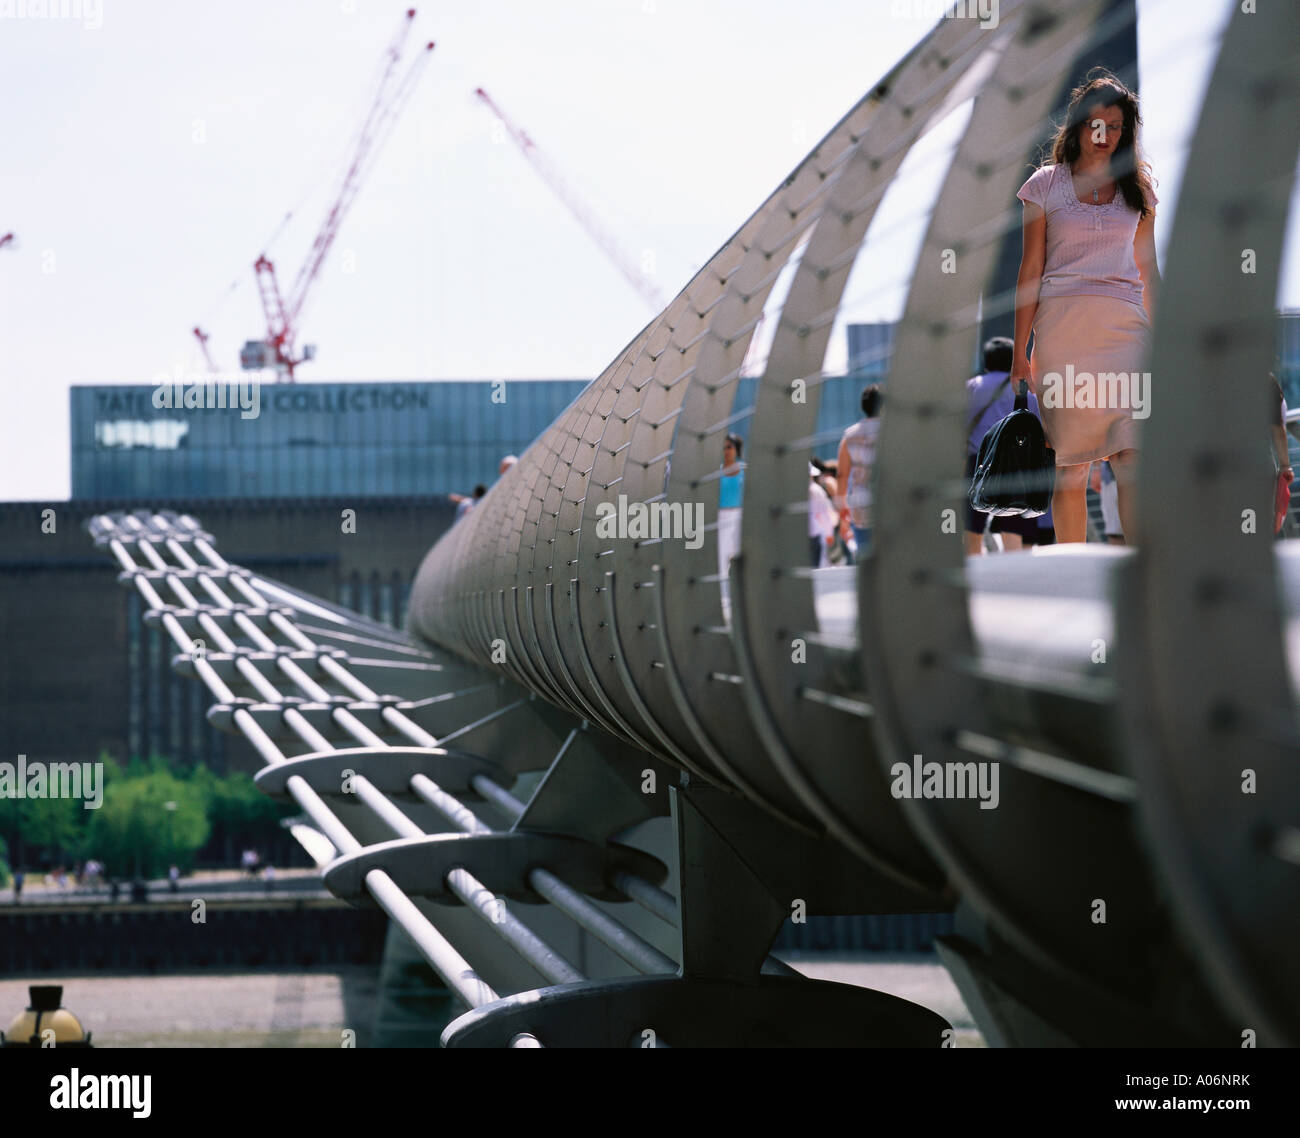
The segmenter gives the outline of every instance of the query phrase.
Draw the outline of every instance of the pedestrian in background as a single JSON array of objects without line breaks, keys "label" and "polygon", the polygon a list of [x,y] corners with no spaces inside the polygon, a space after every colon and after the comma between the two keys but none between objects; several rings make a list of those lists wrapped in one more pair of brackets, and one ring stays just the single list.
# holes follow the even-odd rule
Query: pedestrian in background
[{"label": "pedestrian in background", "polygon": [[[975,473],[979,448],[988,430],[1014,410],[1016,394],[1010,378],[1015,343],[1007,337],[992,337],[984,344],[982,352],[983,372],[967,381],[968,408],[967,432],[968,446],[966,477],[968,487]],[[1035,543],[1038,531],[1038,519],[1016,515],[992,516],[976,511],[967,499],[965,506],[965,552],[969,555],[983,554],[985,532],[1000,534],[1002,551],[1015,551]],[[1028,396],[1028,409],[1035,415],[1039,414],[1037,399],[1031,392]]]},{"label": "pedestrian in background", "polygon": [[449,498],[456,503],[455,521],[459,520],[468,513],[487,492],[486,486],[482,484],[476,484],[471,497],[455,493],[449,494]]},{"label": "pedestrian in background", "polygon": [[[847,511],[841,510],[836,505],[837,519],[836,533],[829,557],[830,563],[850,565],[854,564],[856,545]],[[840,499],[837,464],[827,462],[814,456],[811,463],[819,472],[817,482],[827,494],[834,506]]]},{"label": "pedestrian in background", "polygon": [[808,506],[811,565],[815,569],[829,564],[829,552],[834,543],[840,520],[839,514],[830,497],[818,480],[820,473],[816,466],[809,464]]},{"label": "pedestrian in background", "polygon": [[743,441],[738,435],[728,434],[724,439],[721,476],[719,482],[718,524],[717,531],[718,565],[724,609],[729,605],[729,569],[732,558],[740,552],[741,524],[744,484],[745,465],[741,460]]},{"label": "pedestrian in background", "polygon": [[879,386],[872,384],[863,389],[861,399],[863,418],[846,430],[840,442],[836,465],[838,485],[842,496],[836,504],[841,511],[847,511],[859,555],[867,549],[871,537],[872,477],[875,451],[883,405],[883,395]]}]

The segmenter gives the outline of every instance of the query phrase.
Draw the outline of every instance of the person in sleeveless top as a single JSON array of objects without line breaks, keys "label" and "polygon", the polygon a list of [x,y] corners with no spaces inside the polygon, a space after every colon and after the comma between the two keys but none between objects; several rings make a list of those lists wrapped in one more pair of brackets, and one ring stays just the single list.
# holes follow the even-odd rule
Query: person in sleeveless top
[{"label": "person in sleeveless top", "polygon": [[1155,197],[1149,165],[1142,158],[1138,135],[1141,122],[1136,95],[1111,73],[1095,68],[1072,93],[1066,118],[1053,143],[1053,163],[1037,170],[1017,192],[1023,208],[1023,251],[1017,287],[1012,384],[1027,381],[1038,400],[1045,434],[1056,455],[1056,479],[1052,510],[1057,538],[1061,543],[1086,540],[1085,490],[1091,463],[1108,459],[1116,480],[1119,511],[1127,541],[1134,542],[1137,531],[1135,480],[1141,421],[1151,412],[1150,372],[1144,372],[1159,278],[1154,241]]},{"label": "person in sleeveless top", "polygon": [[878,385],[869,385],[862,391],[861,404],[864,417],[845,431],[840,442],[836,465],[838,494],[835,505],[849,517],[859,555],[866,551],[871,538],[872,476],[875,449],[879,431],[883,395]]},{"label": "person in sleeveless top", "polygon": [[743,441],[737,434],[727,434],[724,441],[722,472],[719,481],[719,501],[717,535],[718,567],[724,614],[729,610],[729,572],[731,559],[738,554],[740,549],[745,463],[741,460]]}]

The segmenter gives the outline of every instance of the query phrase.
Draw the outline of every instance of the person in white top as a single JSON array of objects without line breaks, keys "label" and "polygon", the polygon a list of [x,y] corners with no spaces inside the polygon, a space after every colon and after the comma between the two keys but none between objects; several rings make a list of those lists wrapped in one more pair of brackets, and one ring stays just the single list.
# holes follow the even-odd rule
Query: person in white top
[{"label": "person in white top", "polygon": [[[1151,413],[1150,373],[1145,371],[1158,278],[1154,233],[1156,197],[1148,164],[1143,160],[1138,137],[1141,122],[1136,95],[1105,69],[1094,69],[1072,93],[1066,119],[1053,143],[1054,164],[1038,169],[1017,192],[1023,203],[1023,251],[1018,280],[1011,384],[1017,389],[1026,380],[1036,395],[1048,444],[1057,452],[1052,517],[1060,543],[1086,540],[1085,488],[1092,462],[1108,459],[1116,479],[1119,514],[1127,541],[1134,543],[1137,532],[1135,480],[1141,420]],[[1032,359],[1028,354],[1031,331],[1034,339]]]},{"label": "person in white top", "polygon": [[829,551],[840,523],[839,514],[826,491],[818,481],[820,471],[810,463],[809,468],[808,511],[811,566],[815,569],[829,564]]},{"label": "person in white top", "polygon": [[871,536],[872,476],[876,443],[879,432],[883,395],[878,385],[869,385],[862,391],[861,404],[864,417],[845,431],[840,443],[837,459],[837,484],[840,492],[835,505],[849,517],[858,550],[866,552]]}]

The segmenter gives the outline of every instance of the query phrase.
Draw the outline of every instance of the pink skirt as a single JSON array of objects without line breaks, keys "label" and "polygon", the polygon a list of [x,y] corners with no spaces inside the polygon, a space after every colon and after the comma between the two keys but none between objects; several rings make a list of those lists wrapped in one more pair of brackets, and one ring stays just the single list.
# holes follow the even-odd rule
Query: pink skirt
[{"label": "pink skirt", "polygon": [[1034,323],[1034,343],[1030,360],[1031,382],[1049,446],[1056,452],[1057,466],[1077,465],[1107,458],[1123,450],[1140,448],[1140,423],[1150,412],[1150,374],[1146,372],[1151,326],[1144,307],[1127,300],[1101,295],[1074,295],[1040,299]]}]

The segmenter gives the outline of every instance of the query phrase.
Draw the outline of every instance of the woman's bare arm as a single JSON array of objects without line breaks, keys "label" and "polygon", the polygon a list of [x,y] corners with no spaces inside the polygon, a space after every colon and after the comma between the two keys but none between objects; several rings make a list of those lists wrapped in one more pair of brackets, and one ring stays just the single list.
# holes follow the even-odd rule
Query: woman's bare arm
[{"label": "woman's bare arm", "polygon": [[1135,236],[1134,245],[1135,260],[1144,286],[1143,301],[1148,316],[1153,322],[1160,283],[1160,276],[1158,268],[1154,234],[1155,215],[1152,213],[1139,222]]},{"label": "woman's bare arm", "polygon": [[1283,469],[1290,468],[1290,458],[1286,432],[1284,427],[1274,424],[1270,429],[1274,453],[1279,467]]},{"label": "woman's bare arm", "polygon": [[1046,221],[1044,209],[1031,202],[1024,202],[1022,254],[1017,283],[1014,329],[1014,345],[1011,377],[1014,383],[1029,377],[1028,343],[1037,309],[1045,261],[1045,243]]}]

